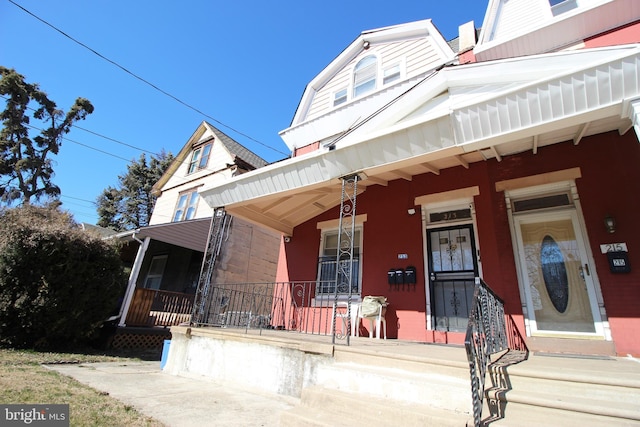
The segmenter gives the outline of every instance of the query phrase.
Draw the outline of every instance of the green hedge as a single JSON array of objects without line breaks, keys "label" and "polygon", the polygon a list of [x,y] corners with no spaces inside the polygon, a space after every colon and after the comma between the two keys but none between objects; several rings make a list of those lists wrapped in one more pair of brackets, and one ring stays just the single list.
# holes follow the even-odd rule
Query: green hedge
[{"label": "green hedge", "polygon": [[103,322],[113,311],[124,288],[125,278],[117,246],[107,243],[99,238],[84,231],[65,213],[53,208],[27,206],[0,211],[0,346],[18,348],[37,348],[58,349],[83,344],[95,336]]}]

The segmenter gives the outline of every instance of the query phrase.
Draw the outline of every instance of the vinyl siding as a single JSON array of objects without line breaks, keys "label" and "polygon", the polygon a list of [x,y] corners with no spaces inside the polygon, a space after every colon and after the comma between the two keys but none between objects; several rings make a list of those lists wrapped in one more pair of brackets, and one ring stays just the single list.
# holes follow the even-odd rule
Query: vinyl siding
[{"label": "vinyl siding", "polygon": [[493,30],[490,40],[495,40],[500,39],[505,40],[528,31],[533,28],[539,27],[541,23],[551,18],[551,13],[549,4],[547,0],[511,0],[505,1],[501,1],[494,23]]},{"label": "vinyl siding", "polygon": [[[210,155],[208,164],[206,168],[187,175],[189,165],[191,158],[191,151],[186,157],[175,173],[167,182],[162,189],[162,194],[158,197],[150,223],[152,225],[167,223],[172,221],[174,211],[180,194],[186,191],[197,188],[201,188],[206,184],[210,184],[228,180],[231,176],[231,171],[228,169],[227,164],[233,163],[233,158],[223,146],[218,141],[214,141]],[[212,210],[201,197],[198,202],[194,219],[209,217],[212,215]]]},{"label": "vinyl siding", "polygon": [[333,109],[334,92],[347,88],[348,96],[347,102],[352,101],[352,73],[356,63],[366,56],[375,55],[378,59],[378,81],[377,90],[381,89],[382,73],[384,68],[399,62],[403,68],[402,78],[411,77],[427,71],[441,64],[439,50],[434,47],[429,38],[421,38],[372,46],[370,49],[362,52],[354,58],[340,71],[334,76],[321,88],[317,91],[311,104],[305,120],[311,120],[329,112]]}]

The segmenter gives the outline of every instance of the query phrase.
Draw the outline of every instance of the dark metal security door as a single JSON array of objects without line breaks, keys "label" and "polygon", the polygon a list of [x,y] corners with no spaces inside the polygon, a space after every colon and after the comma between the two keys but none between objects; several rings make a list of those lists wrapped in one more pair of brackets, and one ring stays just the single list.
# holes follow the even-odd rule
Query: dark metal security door
[{"label": "dark metal security door", "polygon": [[478,274],[478,270],[474,237],[472,225],[456,226],[427,230],[431,299],[434,329],[442,331],[449,331],[462,332],[466,330],[475,283],[475,278]]}]

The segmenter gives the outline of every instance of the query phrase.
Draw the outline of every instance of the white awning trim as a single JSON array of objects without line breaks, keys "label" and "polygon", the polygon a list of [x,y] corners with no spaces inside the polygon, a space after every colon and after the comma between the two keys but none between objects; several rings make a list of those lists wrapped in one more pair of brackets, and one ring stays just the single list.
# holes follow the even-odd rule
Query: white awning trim
[{"label": "white awning trim", "polygon": [[[525,129],[532,129],[531,135],[535,133],[534,128],[570,117],[577,116],[602,109],[614,105],[620,105],[626,98],[637,96],[640,91],[640,51],[637,47],[632,53],[626,52],[624,56],[606,62],[542,81],[519,87],[485,102],[480,102],[456,109],[452,114],[457,144],[468,144],[473,142],[484,141]],[[479,149],[476,144],[473,149]]]}]

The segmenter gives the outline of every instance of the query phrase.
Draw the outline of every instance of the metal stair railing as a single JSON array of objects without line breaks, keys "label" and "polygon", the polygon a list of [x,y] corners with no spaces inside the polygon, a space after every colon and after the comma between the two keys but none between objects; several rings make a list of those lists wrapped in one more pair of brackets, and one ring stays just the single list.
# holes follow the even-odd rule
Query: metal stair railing
[{"label": "metal stair railing", "polygon": [[475,279],[475,287],[465,340],[465,346],[470,369],[472,400],[475,427],[481,427],[485,377],[491,359],[491,355],[508,349],[508,341],[503,300],[479,277]]}]

